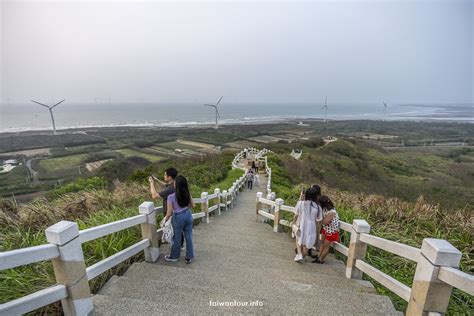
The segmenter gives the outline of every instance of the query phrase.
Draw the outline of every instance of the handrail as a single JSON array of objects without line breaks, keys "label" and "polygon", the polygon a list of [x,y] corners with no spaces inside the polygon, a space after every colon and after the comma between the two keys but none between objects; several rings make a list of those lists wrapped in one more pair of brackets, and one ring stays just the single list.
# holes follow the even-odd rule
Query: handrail
[{"label": "handrail", "polygon": [[411,294],[411,289],[407,286],[395,279],[384,273],[367,263],[361,260],[356,260],[355,265],[358,269],[365,273],[381,284],[385,287],[393,292],[406,301],[409,301]]},{"label": "handrail", "polygon": [[[146,202],[143,214],[140,205],[140,214],[129,218],[78,231],[76,223],[66,222],[61,227],[63,235],[58,235],[62,232],[53,232],[56,237],[55,241],[61,243],[63,237],[78,241],[77,246],[72,240],[70,245],[81,251],[80,244],[100,238],[137,225],[142,225],[142,231],[143,239],[131,246],[86,268],[84,272],[89,280],[96,277],[102,273],[133,256],[141,251],[145,250],[145,260],[151,260],[158,255],[152,250],[157,234],[162,229],[156,229],[155,215],[164,211],[162,207],[154,207],[151,202]],[[70,291],[68,287],[74,287],[76,284],[68,285],[59,284],[52,287],[44,289],[9,302],[0,305],[0,314],[23,314],[63,299],[74,301],[68,294]],[[42,245],[2,252],[0,254],[0,271],[51,259],[68,261],[61,257],[58,244],[51,243]],[[217,203],[203,211],[192,214],[193,219],[201,218],[205,219],[208,214],[218,209],[220,215],[220,208],[229,209],[234,205],[237,195],[244,185],[246,179],[242,176],[224,193],[217,189],[215,193],[207,195],[206,198],[193,198],[194,203],[208,205],[209,200],[217,199]],[[271,152],[265,149],[259,151],[255,148],[248,148],[248,152],[259,157]],[[239,168],[238,163],[243,156],[244,150],[237,154],[232,162],[232,168]],[[74,232],[75,225],[77,239],[73,236]],[[79,258],[83,257],[82,253],[76,257]],[[60,273],[68,273],[63,271]]]},{"label": "handrail", "polygon": [[59,251],[57,246],[52,244],[46,244],[4,252],[0,252],[0,270],[4,270],[42,261],[50,260],[59,257]]},{"label": "handrail", "polygon": [[413,261],[418,262],[421,253],[420,249],[407,245],[396,242],[368,234],[362,233],[360,236],[360,241],[375,247],[397,255]]},{"label": "handrail", "polygon": [[147,217],[144,213],[133,217],[128,218],[98,226],[83,230],[79,232],[79,238],[81,243],[83,243],[100,238],[113,233],[129,228],[142,223],[146,223]]},{"label": "handrail", "polygon": [[96,277],[111,268],[124,261],[137,254],[146,248],[150,245],[150,240],[145,239],[107,258],[94,264],[86,269],[88,281]]},{"label": "handrail", "polygon": [[474,295],[474,276],[470,274],[464,272],[458,269],[450,267],[441,267],[438,276],[439,280],[448,284],[454,287],[471,295]]},{"label": "handrail", "polygon": [[66,286],[62,285],[57,285],[40,290],[36,292],[11,301],[0,305],[0,315],[21,315],[42,307],[53,303],[63,299],[67,297],[68,295]]}]

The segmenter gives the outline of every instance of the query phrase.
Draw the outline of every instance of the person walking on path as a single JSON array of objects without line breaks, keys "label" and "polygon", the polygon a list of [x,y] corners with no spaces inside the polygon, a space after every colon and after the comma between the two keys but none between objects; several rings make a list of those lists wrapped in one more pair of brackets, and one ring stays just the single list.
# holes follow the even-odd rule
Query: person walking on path
[{"label": "person walking on path", "polygon": [[253,169],[249,169],[247,172],[247,176],[246,174],[247,180],[247,188],[251,190],[253,189],[254,174],[252,170]]},{"label": "person walking on path", "polygon": [[190,264],[195,255],[194,253],[192,237],[193,218],[191,209],[195,206],[192,198],[190,192],[187,180],[184,176],[177,176],[174,183],[175,193],[168,196],[167,203],[167,212],[165,218],[166,222],[170,217],[174,233],[170,255],[165,256],[165,261],[172,262],[177,262],[180,256],[180,246],[182,238],[182,234],[175,232],[184,232],[184,236],[186,240],[186,252],[185,263]]},{"label": "person walking on path", "polygon": [[322,195],[319,200],[322,209],[323,209],[322,232],[322,243],[320,251],[319,257],[312,261],[314,263],[324,263],[324,260],[328,253],[331,246],[334,242],[339,242],[339,218],[333,203],[328,196]]},{"label": "person walking on path", "polygon": [[[163,178],[164,178],[164,182],[153,176],[149,177],[150,192],[153,199],[157,200],[162,199],[163,203],[163,213],[166,214],[167,212],[167,199],[169,195],[175,193],[174,182],[179,172],[174,168],[171,167],[165,170]],[[160,192],[157,192],[155,185],[155,180],[160,187]],[[181,248],[183,248],[184,244],[184,232],[181,245]],[[160,243],[161,245],[161,238]]]},{"label": "person walking on path", "polygon": [[304,262],[304,258],[308,253],[308,249],[310,249],[314,246],[316,239],[316,231],[317,221],[322,221],[322,210],[318,203],[318,191],[316,187],[311,187],[305,192],[303,201],[298,201],[295,207],[296,214],[292,225],[292,229],[296,239],[296,247],[297,253],[294,259],[295,262]]}]

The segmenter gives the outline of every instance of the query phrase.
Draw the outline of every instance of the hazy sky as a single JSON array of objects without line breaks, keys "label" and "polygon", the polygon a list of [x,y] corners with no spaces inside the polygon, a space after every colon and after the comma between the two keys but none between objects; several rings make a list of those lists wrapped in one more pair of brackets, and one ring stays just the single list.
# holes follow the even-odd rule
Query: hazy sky
[{"label": "hazy sky", "polygon": [[473,58],[474,10],[473,1],[466,0],[426,1],[247,1],[193,2],[173,1],[122,2],[102,1],[57,2],[0,0],[1,36],[1,92],[4,103],[9,96],[15,102],[25,102],[31,98],[43,100],[66,98],[70,101],[90,102],[97,98],[111,98],[112,102],[146,101],[153,102],[212,102],[224,94],[228,102],[322,102],[326,94],[334,102],[378,102],[385,99],[392,103],[431,102],[473,102]]}]

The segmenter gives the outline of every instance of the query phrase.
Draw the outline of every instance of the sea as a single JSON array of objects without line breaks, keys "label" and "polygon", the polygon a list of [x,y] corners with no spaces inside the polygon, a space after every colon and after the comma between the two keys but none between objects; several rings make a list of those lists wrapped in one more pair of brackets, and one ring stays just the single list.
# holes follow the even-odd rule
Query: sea
[{"label": "sea", "polygon": [[[328,104],[327,114],[321,104],[296,104],[285,103],[263,104],[235,104],[223,102],[219,106],[219,124],[250,124],[276,122],[288,120],[322,119],[335,120],[396,120],[465,122],[474,123],[474,104],[415,104],[389,105],[386,112],[383,104]],[[174,127],[207,125],[215,123],[215,114],[214,109],[200,104],[154,103],[74,103],[66,101],[53,109],[57,129],[86,128],[92,127],[149,126],[157,126]],[[1,104],[0,109],[0,133],[15,132],[51,129],[51,118],[48,110],[40,105],[29,103],[24,104]]]}]

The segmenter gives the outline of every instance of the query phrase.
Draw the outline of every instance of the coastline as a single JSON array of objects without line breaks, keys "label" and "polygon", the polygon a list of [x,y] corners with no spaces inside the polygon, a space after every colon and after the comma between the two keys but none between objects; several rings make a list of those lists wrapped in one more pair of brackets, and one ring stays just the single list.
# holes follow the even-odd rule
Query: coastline
[{"label": "coastline", "polygon": [[[57,127],[58,133],[78,133],[96,130],[139,129],[186,129],[215,128],[214,122],[175,122],[171,121],[166,123],[140,123],[120,124],[98,125],[84,125],[64,127]],[[376,122],[397,122],[442,123],[461,123],[459,124],[469,123],[474,124],[474,117],[468,115],[471,113],[465,113],[466,117],[456,117],[438,116],[432,114],[428,116],[408,116],[401,118],[388,117],[386,120],[376,117],[356,118],[348,116],[335,119],[328,116],[327,120],[333,122],[361,122],[365,121]],[[305,123],[324,122],[324,118],[319,117],[264,117],[252,119],[237,120],[233,119],[223,120],[217,125],[224,127],[228,126],[263,125],[271,125],[283,123],[286,124],[297,124],[301,122]],[[19,128],[8,128],[4,130],[0,129],[0,136],[15,135],[34,135],[49,134],[51,131],[51,127],[43,127],[39,128],[33,127],[21,127]]]}]

